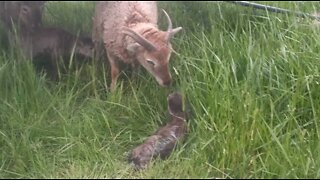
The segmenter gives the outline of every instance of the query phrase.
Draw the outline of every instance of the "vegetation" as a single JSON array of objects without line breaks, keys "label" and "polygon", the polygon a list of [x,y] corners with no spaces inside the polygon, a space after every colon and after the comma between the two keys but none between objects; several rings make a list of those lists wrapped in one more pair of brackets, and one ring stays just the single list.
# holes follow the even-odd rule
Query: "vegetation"
[{"label": "vegetation", "polygon": [[[76,68],[71,65],[58,82],[49,80],[45,74],[37,73],[35,64],[30,60],[26,60],[3,44],[0,57],[0,178],[7,178],[320,178],[320,159],[318,151],[320,147],[320,84],[320,30],[312,20],[257,10],[223,2],[159,2],[159,8],[166,9],[173,21],[174,27],[181,26],[185,29],[171,41],[177,54],[172,55],[170,66],[175,84],[170,88],[161,88],[152,76],[142,69],[134,73],[127,71],[122,73],[117,91],[111,94],[107,88],[111,80],[108,63],[103,63],[106,59],[89,61]],[[179,146],[167,160],[157,159],[144,171],[134,171],[127,161],[127,154],[160,126],[166,123],[166,98],[169,93],[176,90],[182,92],[185,98],[193,107],[194,115],[188,122],[189,131],[186,141]],[[44,19],[47,26],[58,26],[76,34],[79,30],[90,35],[92,23],[91,19],[94,9],[94,2],[57,2],[47,2]],[[259,2],[269,5],[312,13],[320,7],[320,2],[300,2]],[[161,29],[165,29],[167,25],[164,15],[159,11]]]}]

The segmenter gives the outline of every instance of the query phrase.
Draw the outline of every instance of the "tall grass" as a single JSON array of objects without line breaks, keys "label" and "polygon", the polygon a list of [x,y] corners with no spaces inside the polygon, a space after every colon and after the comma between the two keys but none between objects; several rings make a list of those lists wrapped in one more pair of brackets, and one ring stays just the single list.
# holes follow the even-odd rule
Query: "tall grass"
[{"label": "tall grass", "polygon": [[[160,2],[158,7],[166,9],[173,21],[174,26],[183,26],[184,30],[172,40],[173,46],[178,53],[172,55],[170,65],[175,83],[173,87],[167,89],[159,87],[153,77],[143,70],[133,74],[123,73],[119,81],[119,87],[114,94],[105,89],[110,82],[109,68],[102,66],[99,62],[93,61],[67,73],[61,81],[53,82],[36,73],[34,65],[29,61],[22,61],[14,54],[5,52],[0,57],[0,151],[0,177],[5,178],[320,178],[320,158],[318,154],[320,132],[319,113],[320,98],[319,49],[320,36],[319,29],[313,25],[311,20],[253,10],[231,4],[218,2]],[[177,148],[167,160],[155,160],[145,171],[135,172],[127,162],[127,153],[150,135],[160,126],[166,123],[166,95],[175,90],[181,91],[193,107],[195,116],[188,122],[189,131],[186,141]],[[94,9],[94,2],[48,2],[44,21],[49,25],[65,28],[75,33],[79,30],[90,34],[90,19]],[[320,4],[315,2],[284,2],[264,2],[266,4],[308,12],[312,13]],[[160,11],[160,27],[166,29],[166,21]]]}]

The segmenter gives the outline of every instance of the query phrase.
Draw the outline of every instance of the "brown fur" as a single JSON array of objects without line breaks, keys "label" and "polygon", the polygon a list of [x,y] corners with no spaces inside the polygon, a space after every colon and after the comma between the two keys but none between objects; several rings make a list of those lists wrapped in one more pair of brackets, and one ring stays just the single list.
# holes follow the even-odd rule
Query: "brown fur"
[{"label": "brown fur", "polygon": [[[34,58],[41,55],[46,55],[50,57],[55,73],[57,72],[57,62],[60,57],[65,57],[69,58],[73,50],[74,45],[76,44],[75,50],[75,54],[79,54],[85,57],[92,58],[94,51],[94,46],[91,38],[83,37],[78,38],[74,35],[62,29],[51,27],[44,27],[39,29],[34,33],[29,36],[23,37],[21,42],[21,46],[24,52],[27,57]],[[54,78],[56,78],[56,74],[54,74]]]},{"label": "brown fur", "polygon": [[21,33],[29,33],[42,26],[42,16],[44,3],[47,1],[1,1],[0,4],[0,17],[8,31],[12,31],[13,29],[13,24],[15,24],[17,29],[21,30]]},{"label": "brown fur", "polygon": [[179,141],[183,139],[186,133],[187,129],[186,115],[183,110],[182,103],[182,96],[178,93],[172,93],[167,97],[168,105],[168,109],[170,116],[170,122],[166,125],[158,130],[155,134],[149,137],[145,142],[134,149],[131,153],[129,157],[129,161],[134,163],[136,169],[140,169],[145,168],[150,161],[155,158],[159,156],[163,159],[168,157]]},{"label": "brown fur", "polygon": [[[98,51],[100,52],[102,41],[106,50],[109,62],[111,66],[111,77],[112,75],[111,89],[114,91],[119,73],[119,63],[120,61],[131,65],[140,64],[153,75],[161,86],[168,86],[171,82],[171,75],[168,67],[171,51],[171,45],[165,38],[168,32],[159,30],[157,25],[158,19],[157,5],[155,1],[114,1],[102,2],[97,2],[94,19],[92,38]],[[155,47],[152,50],[123,31],[128,28],[139,34]],[[176,28],[172,34],[177,32],[182,28]]]}]

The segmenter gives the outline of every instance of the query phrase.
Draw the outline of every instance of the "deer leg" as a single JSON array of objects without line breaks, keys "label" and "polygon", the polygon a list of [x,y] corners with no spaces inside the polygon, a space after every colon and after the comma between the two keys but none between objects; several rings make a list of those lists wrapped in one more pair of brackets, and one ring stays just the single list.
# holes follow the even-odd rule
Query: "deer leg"
[{"label": "deer leg", "polygon": [[107,53],[108,59],[110,63],[111,67],[111,76],[112,80],[111,85],[110,87],[112,92],[115,90],[117,81],[119,75],[119,71],[118,64],[116,61],[116,57],[112,55],[109,54],[111,53]]},{"label": "deer leg", "polygon": [[56,51],[54,49],[50,57],[52,71],[51,69],[51,79],[55,81],[59,80],[60,78],[59,66],[60,62],[59,64],[60,57]]},{"label": "deer leg", "polygon": [[59,78],[59,74],[58,69],[59,71],[58,64],[58,60],[56,56],[50,56],[51,65],[51,69],[50,76],[53,81],[57,81]]}]

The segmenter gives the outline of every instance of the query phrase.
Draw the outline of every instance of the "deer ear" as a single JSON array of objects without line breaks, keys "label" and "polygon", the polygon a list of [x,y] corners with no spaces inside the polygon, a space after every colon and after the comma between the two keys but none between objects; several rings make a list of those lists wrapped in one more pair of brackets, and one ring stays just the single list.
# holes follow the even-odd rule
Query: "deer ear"
[{"label": "deer ear", "polygon": [[178,27],[174,29],[171,31],[171,36],[172,36],[182,30],[182,27]]},{"label": "deer ear", "polygon": [[137,51],[140,46],[141,48],[141,45],[137,43],[131,43],[133,44],[129,44],[126,49],[127,49],[127,51],[131,54],[135,54]]},{"label": "deer ear", "polygon": [[182,30],[182,27],[179,27],[174,29],[170,32],[169,39],[169,40],[177,33]]}]

